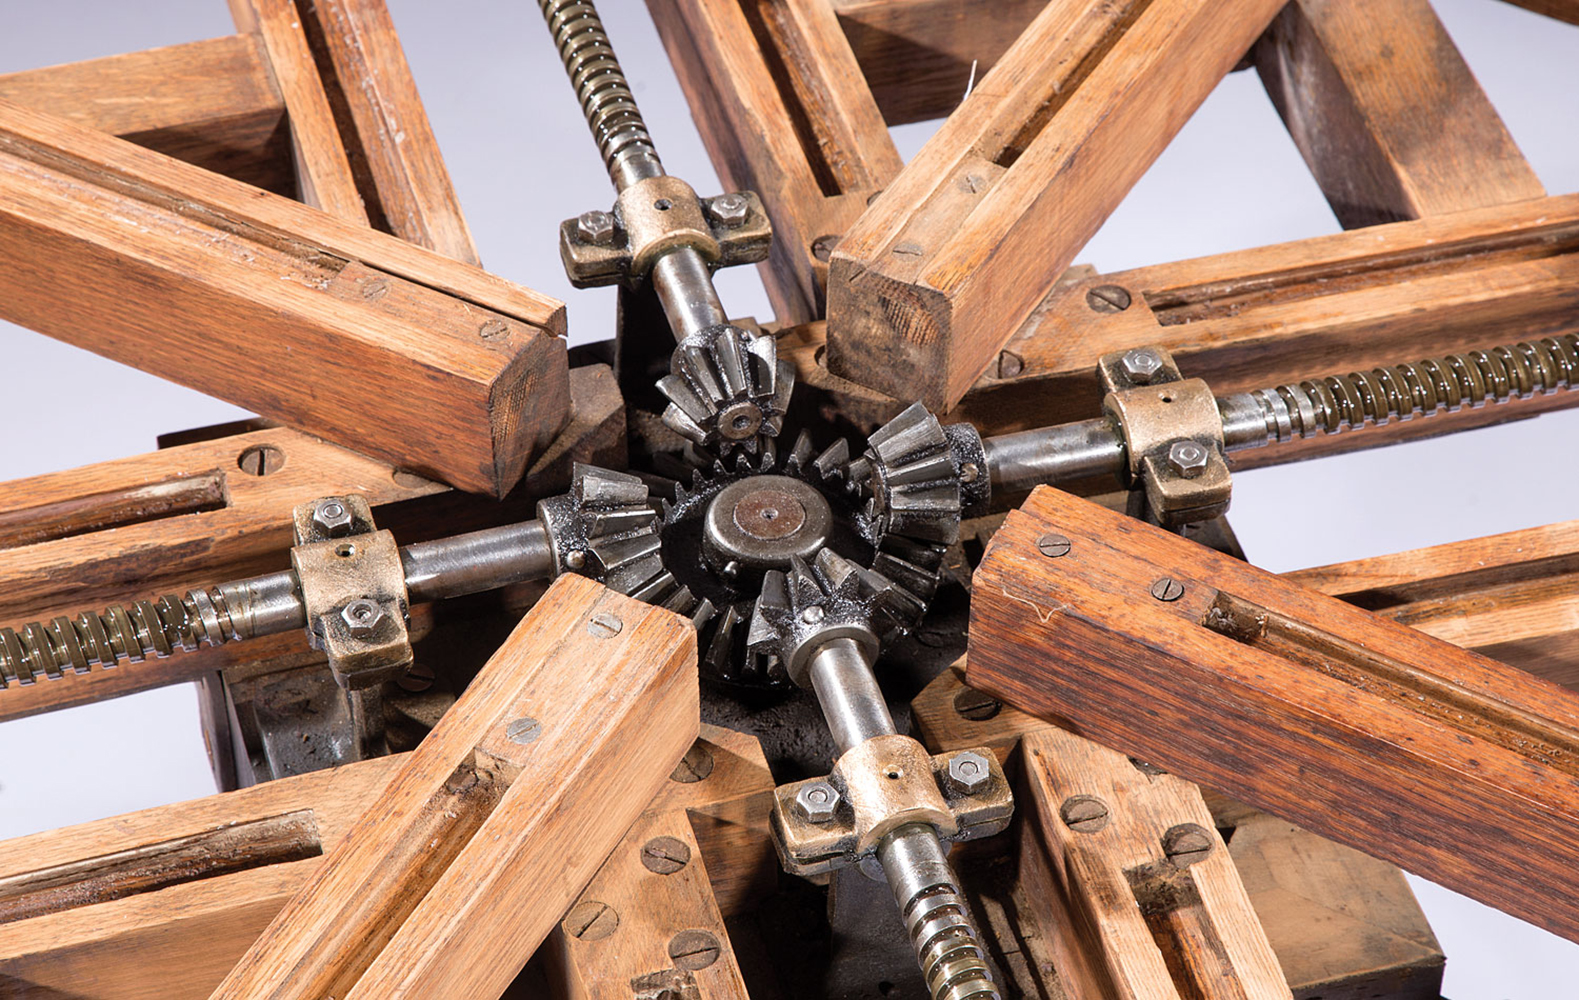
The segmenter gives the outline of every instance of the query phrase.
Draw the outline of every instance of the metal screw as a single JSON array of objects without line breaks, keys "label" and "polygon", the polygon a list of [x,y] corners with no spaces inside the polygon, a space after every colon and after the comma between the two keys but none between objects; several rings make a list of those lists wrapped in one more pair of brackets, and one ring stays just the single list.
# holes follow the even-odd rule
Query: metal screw
[{"label": "metal screw", "polygon": [[483,323],[479,329],[479,335],[482,339],[491,340],[509,335],[509,325],[503,319],[493,318]]},{"label": "metal screw", "polygon": [[277,471],[284,465],[285,453],[276,446],[264,444],[251,446],[243,450],[238,457],[238,467],[247,474],[262,477]]},{"label": "metal screw", "polygon": [[696,971],[709,967],[717,961],[721,954],[721,947],[717,938],[711,933],[701,930],[685,930],[675,935],[669,942],[668,953],[676,968],[685,971]]},{"label": "metal screw", "polygon": [[564,560],[567,567],[573,570],[581,570],[585,565],[585,553],[581,550],[572,550],[566,554]]},{"label": "metal screw", "polygon": [[362,296],[369,301],[376,301],[384,297],[389,291],[389,282],[384,279],[375,279],[362,287]]},{"label": "metal screw", "polygon": [[740,193],[729,193],[714,198],[709,204],[709,212],[714,222],[727,228],[735,228],[741,226],[748,220],[750,212],[750,204],[748,199]]},{"label": "metal screw", "polygon": [[1130,293],[1121,286],[1107,284],[1094,287],[1087,291],[1086,300],[1089,308],[1100,313],[1116,313],[1124,311],[1130,306],[1132,301]]},{"label": "metal screw", "polygon": [[384,612],[379,603],[367,598],[350,601],[342,610],[341,615],[352,636],[359,639],[371,638],[384,618]]},{"label": "metal screw", "polygon": [[668,875],[678,872],[686,866],[691,858],[691,850],[686,843],[674,837],[660,836],[647,841],[641,849],[641,862],[648,870],[661,875]]},{"label": "metal screw", "polygon": [[972,688],[962,688],[955,696],[953,706],[957,714],[970,721],[987,721],[997,716],[1002,708],[1002,702]]},{"label": "metal screw", "polygon": [[806,608],[801,615],[801,620],[808,625],[814,625],[822,621],[825,615],[824,609],[820,606],[814,605]]},{"label": "metal screw", "polygon": [[333,499],[327,499],[320,502],[315,506],[312,517],[313,524],[328,537],[341,537],[350,533],[353,526],[352,514],[343,502]]},{"label": "metal screw", "polygon": [[997,378],[1004,379],[1017,377],[1023,372],[1024,366],[1023,358],[1014,352],[1005,350],[999,353],[996,364]]},{"label": "metal screw", "polygon": [[814,259],[825,263],[829,261],[832,253],[840,241],[840,236],[836,234],[830,234],[817,237],[811,244],[811,252]]},{"label": "metal screw", "polygon": [[1206,447],[1194,441],[1177,441],[1171,445],[1168,455],[1169,463],[1175,473],[1185,478],[1196,478],[1207,468],[1209,461],[1209,453]]},{"label": "metal screw", "polygon": [[961,465],[960,472],[960,482],[967,484],[975,483],[981,471],[975,462],[966,462]]},{"label": "metal screw", "polygon": [[795,808],[800,817],[810,823],[819,824],[831,821],[834,817],[840,798],[838,791],[827,781],[817,781],[803,785],[797,792],[795,798]]},{"label": "metal screw", "polygon": [[1211,833],[1198,824],[1187,823],[1174,826],[1165,832],[1162,842],[1165,855],[1179,867],[1185,867],[1205,859],[1214,850],[1215,840]]},{"label": "metal screw", "polygon": [[599,209],[581,213],[577,220],[577,235],[585,242],[593,245],[604,246],[612,242],[615,231],[615,220],[611,213]]},{"label": "metal screw", "polygon": [[713,771],[715,764],[711,751],[699,740],[687,752],[671,773],[670,780],[680,783],[695,783],[706,779]]},{"label": "metal screw", "polygon": [[623,622],[618,616],[607,612],[599,612],[588,622],[587,631],[593,636],[599,638],[610,638],[620,633],[623,628]]},{"label": "metal screw", "polygon": [[963,751],[950,758],[947,769],[947,778],[949,786],[958,793],[968,795],[978,793],[991,783],[991,763],[982,755],[973,751]]},{"label": "metal screw", "polygon": [[1151,594],[1155,599],[1166,602],[1171,602],[1180,598],[1184,592],[1184,586],[1176,580],[1170,577],[1164,577],[1155,581],[1151,588]]},{"label": "metal screw", "polygon": [[1109,818],[1109,811],[1105,802],[1093,796],[1079,795],[1067,799],[1061,804],[1060,815],[1066,826],[1078,833],[1094,833],[1105,827]]},{"label": "metal screw", "polygon": [[541,723],[535,718],[527,716],[508,722],[506,729],[506,738],[512,742],[522,746],[532,743],[540,737],[542,730]]},{"label": "metal screw", "polygon": [[586,900],[575,905],[562,922],[563,929],[574,938],[585,941],[599,940],[608,937],[617,929],[619,922],[618,912],[604,902],[594,900]]},{"label": "metal screw", "polygon": [[397,685],[403,690],[410,693],[419,693],[429,690],[435,682],[436,677],[432,669],[421,664],[413,664],[397,681]]},{"label": "metal screw", "polygon": [[1138,385],[1149,385],[1153,379],[1164,367],[1162,359],[1153,351],[1145,348],[1138,348],[1126,352],[1121,358],[1121,366],[1126,376]]},{"label": "metal screw", "polygon": [[907,257],[922,257],[926,252],[922,245],[914,241],[904,241],[894,246],[891,252],[896,256]]},{"label": "metal screw", "polygon": [[1055,558],[1065,555],[1071,550],[1072,544],[1069,538],[1060,534],[1050,533],[1041,536],[1037,541],[1038,550],[1045,556]]}]

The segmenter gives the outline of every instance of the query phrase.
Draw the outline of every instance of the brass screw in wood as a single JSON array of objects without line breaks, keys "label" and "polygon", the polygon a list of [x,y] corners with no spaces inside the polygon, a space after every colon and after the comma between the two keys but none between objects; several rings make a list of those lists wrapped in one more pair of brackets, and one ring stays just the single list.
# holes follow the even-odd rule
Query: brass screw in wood
[{"label": "brass screw in wood", "polygon": [[647,841],[641,849],[641,860],[644,867],[657,874],[668,875],[678,872],[686,866],[691,858],[691,850],[686,843],[674,837],[660,836]]},{"label": "brass screw in wood", "polygon": [[1037,541],[1038,550],[1045,556],[1055,558],[1065,555],[1070,551],[1072,544],[1069,538],[1060,534],[1048,533],[1039,537]]},{"label": "brass screw in wood", "polygon": [[1066,799],[1061,806],[1060,815],[1066,826],[1078,833],[1094,833],[1104,828],[1109,820],[1109,809],[1101,799],[1086,795],[1077,795]]},{"label": "brass screw in wood", "polygon": [[263,444],[248,447],[239,454],[237,463],[242,472],[255,476],[266,476],[281,469],[285,462],[285,453],[275,445]]},{"label": "brass screw in wood", "polygon": [[695,783],[704,780],[713,772],[715,762],[710,750],[699,740],[692,746],[670,774],[670,780],[680,783]]},{"label": "brass screw in wood", "polygon": [[970,721],[987,721],[997,716],[1001,710],[1002,703],[986,694],[971,688],[962,688],[955,696],[953,706],[957,714]]},{"label": "brass screw in wood", "polygon": [[1100,313],[1111,314],[1121,312],[1129,308],[1132,302],[1131,294],[1120,285],[1106,284],[1090,288],[1085,296],[1089,308]]},{"label": "brass screw in wood", "polygon": [[1205,859],[1213,851],[1215,842],[1211,833],[1198,824],[1187,823],[1174,826],[1165,832],[1162,841],[1164,854],[1179,867],[1186,867]]},{"label": "brass screw in wood", "polygon": [[1184,586],[1176,580],[1170,577],[1163,577],[1155,581],[1151,588],[1151,593],[1154,598],[1160,601],[1171,602],[1179,599],[1184,594]]},{"label": "brass screw in wood", "polygon": [[717,938],[709,932],[702,930],[685,930],[675,935],[669,942],[668,953],[676,968],[686,971],[696,971],[709,967],[717,961],[721,954],[721,946]]},{"label": "brass screw in wood", "polygon": [[613,934],[619,923],[618,912],[602,901],[586,900],[575,905],[562,922],[563,929],[571,936],[579,940],[588,941],[600,940]]}]

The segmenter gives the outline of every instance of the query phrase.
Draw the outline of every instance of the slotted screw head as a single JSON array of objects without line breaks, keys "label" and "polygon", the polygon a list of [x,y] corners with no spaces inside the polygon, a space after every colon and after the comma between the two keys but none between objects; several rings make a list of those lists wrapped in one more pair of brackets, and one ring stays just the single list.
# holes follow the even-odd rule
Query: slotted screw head
[{"label": "slotted screw head", "polygon": [[838,791],[827,781],[819,781],[806,784],[799,789],[795,797],[795,808],[800,817],[810,823],[825,823],[833,820],[840,798]]},{"label": "slotted screw head", "polygon": [[1165,855],[1179,867],[1185,867],[1205,859],[1214,850],[1215,840],[1210,832],[1198,824],[1188,823],[1177,825],[1166,831],[1163,837],[1163,847]]},{"label": "slotted screw head", "polygon": [[1151,594],[1155,599],[1166,602],[1171,602],[1180,598],[1184,592],[1183,584],[1171,577],[1165,577],[1155,580],[1151,588]]},{"label": "slotted screw head", "polygon": [[709,212],[715,223],[728,228],[734,228],[744,224],[749,217],[749,201],[744,195],[737,193],[728,193],[715,198],[708,204]]},{"label": "slotted screw head", "polygon": [[351,512],[345,503],[336,499],[327,499],[319,502],[314,509],[312,519],[315,526],[328,537],[333,538],[349,534],[353,526]]},{"label": "slotted screw head", "polygon": [[359,639],[371,638],[384,618],[384,609],[376,602],[366,597],[349,602],[342,610],[342,619],[348,627],[352,636]]},{"label": "slotted screw head", "polygon": [[982,755],[973,751],[963,751],[950,758],[947,769],[947,778],[949,786],[958,793],[969,795],[982,791],[991,783],[991,763]]},{"label": "slotted screw head", "polygon": [[1106,826],[1109,816],[1109,809],[1103,801],[1093,796],[1077,795],[1067,799],[1061,804],[1060,815],[1064,823],[1071,829],[1080,833],[1094,833]]},{"label": "slotted screw head", "polygon": [[1196,478],[1206,469],[1209,462],[1209,452],[1207,448],[1196,441],[1175,441],[1170,447],[1168,457],[1170,466],[1179,475],[1185,478]]},{"label": "slotted screw head", "polygon": [[581,214],[577,220],[577,234],[583,241],[593,245],[607,245],[612,242],[615,230],[615,222],[612,213],[600,210],[593,210]]},{"label": "slotted screw head", "polygon": [[1124,311],[1131,305],[1132,299],[1128,290],[1120,286],[1112,284],[1104,284],[1088,290],[1086,298],[1089,308],[1100,313],[1115,313]]},{"label": "slotted screw head", "polygon": [[666,875],[673,874],[683,869],[689,862],[692,856],[690,848],[684,841],[668,836],[661,836],[648,840],[641,849],[641,860],[644,867],[657,874]]},{"label": "slotted screw head", "polygon": [[608,937],[619,927],[619,917],[617,911],[604,902],[593,900],[585,900],[572,908],[562,922],[562,926],[569,935],[579,940],[592,941]]},{"label": "slotted screw head", "polygon": [[1065,555],[1070,551],[1072,543],[1068,537],[1055,533],[1048,533],[1039,537],[1037,541],[1038,550],[1045,556],[1055,558]]},{"label": "slotted screw head", "polygon": [[1130,380],[1141,385],[1149,384],[1152,380],[1163,368],[1162,359],[1153,351],[1142,347],[1126,352],[1121,361],[1122,370]]}]

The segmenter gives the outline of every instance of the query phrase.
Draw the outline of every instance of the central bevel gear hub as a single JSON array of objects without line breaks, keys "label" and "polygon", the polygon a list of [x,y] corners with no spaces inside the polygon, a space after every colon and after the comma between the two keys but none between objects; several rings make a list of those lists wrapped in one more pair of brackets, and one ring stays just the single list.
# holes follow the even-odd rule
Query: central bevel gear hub
[{"label": "central bevel gear hub", "polygon": [[744,570],[787,569],[794,557],[809,558],[828,543],[833,526],[833,510],[824,495],[807,482],[789,476],[766,474],[751,477],[728,485],[709,503],[704,520],[702,543],[704,557],[713,569],[729,578]]}]

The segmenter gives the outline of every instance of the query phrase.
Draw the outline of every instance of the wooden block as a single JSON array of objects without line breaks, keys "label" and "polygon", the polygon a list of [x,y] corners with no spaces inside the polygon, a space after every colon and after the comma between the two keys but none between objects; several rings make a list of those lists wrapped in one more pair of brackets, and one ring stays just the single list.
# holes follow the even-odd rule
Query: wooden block
[{"label": "wooden block", "polygon": [[801,322],[822,316],[829,249],[862,212],[870,198],[900,172],[902,164],[854,55],[826,0],[649,0],[649,5],[715,167],[727,188],[756,190],[768,207],[776,233],[770,257],[760,268],[776,315],[782,322]]},{"label": "wooden block", "polygon": [[384,0],[309,0],[297,3],[309,43],[313,47],[358,189],[374,226],[457,260],[480,266],[480,260],[393,23]]},{"label": "wooden block", "polygon": [[[1172,775],[1144,773],[1121,754],[1050,726],[1021,739],[1029,797],[1021,797],[1028,827],[1022,834],[1022,876],[1053,891],[1031,894],[1040,901],[1035,917],[1050,934],[1061,983],[1072,1000],[1178,1000],[1182,998],[1258,1000],[1292,996],[1232,860],[1197,787]],[[1103,819],[1072,823],[1065,818],[1081,804],[1101,811]]]},{"label": "wooden block", "polygon": [[259,41],[253,36],[237,35],[45,68],[0,75],[0,98],[108,133],[195,165],[289,197],[296,189],[282,98],[264,61]]},{"label": "wooden block", "polygon": [[[1555,685],[1044,486],[1008,518],[989,546],[973,586],[969,684],[1017,706],[1570,938],[1579,937],[1579,920],[1562,892],[1579,851],[1579,697]],[[1073,539],[1070,553],[1053,561],[1039,552],[1034,540],[1052,529]],[[1153,597],[1153,586],[1166,576],[1183,588],[1174,601]],[[1558,889],[1532,894],[1532,880]]]},{"label": "wooden block", "polygon": [[842,240],[830,264],[828,367],[833,373],[894,396],[948,410],[964,396],[1119,201],[1276,13],[1277,0],[1134,0],[1122,3],[1082,0],[1049,5]]},{"label": "wooden block", "polygon": [[1427,0],[1297,0],[1285,7],[1255,51],[1256,64],[1273,102],[1341,223],[1349,228],[1453,212],[1546,196],[1543,188]]},{"label": "wooden block", "polygon": [[1579,520],[1287,573],[1283,577],[1568,687],[1579,685]]},{"label": "wooden block", "polygon": [[362,997],[501,994],[695,740],[698,731],[694,628],[679,616],[624,597],[583,578],[566,576],[555,583],[419,748],[410,754],[382,794],[213,993],[213,998]]},{"label": "wooden block", "polygon": [[836,13],[885,120],[890,126],[946,116],[960,104],[974,80],[980,80],[1046,5],[1045,0],[831,0]]},{"label": "wooden block", "polygon": [[569,406],[561,303],[458,262],[123,142],[13,105],[0,103],[0,253],[12,261],[0,278],[0,316],[139,367],[463,489],[502,496],[565,423]]},{"label": "wooden block", "polygon": [[355,183],[348,158],[294,0],[228,0],[239,31],[254,33],[260,40],[271,72],[286,105],[300,200],[346,221],[367,225],[368,217]]},{"label": "wooden block", "polygon": [[1579,3],[1574,0],[1508,0],[1508,2],[1540,14],[1558,19],[1574,24],[1579,24]]}]

